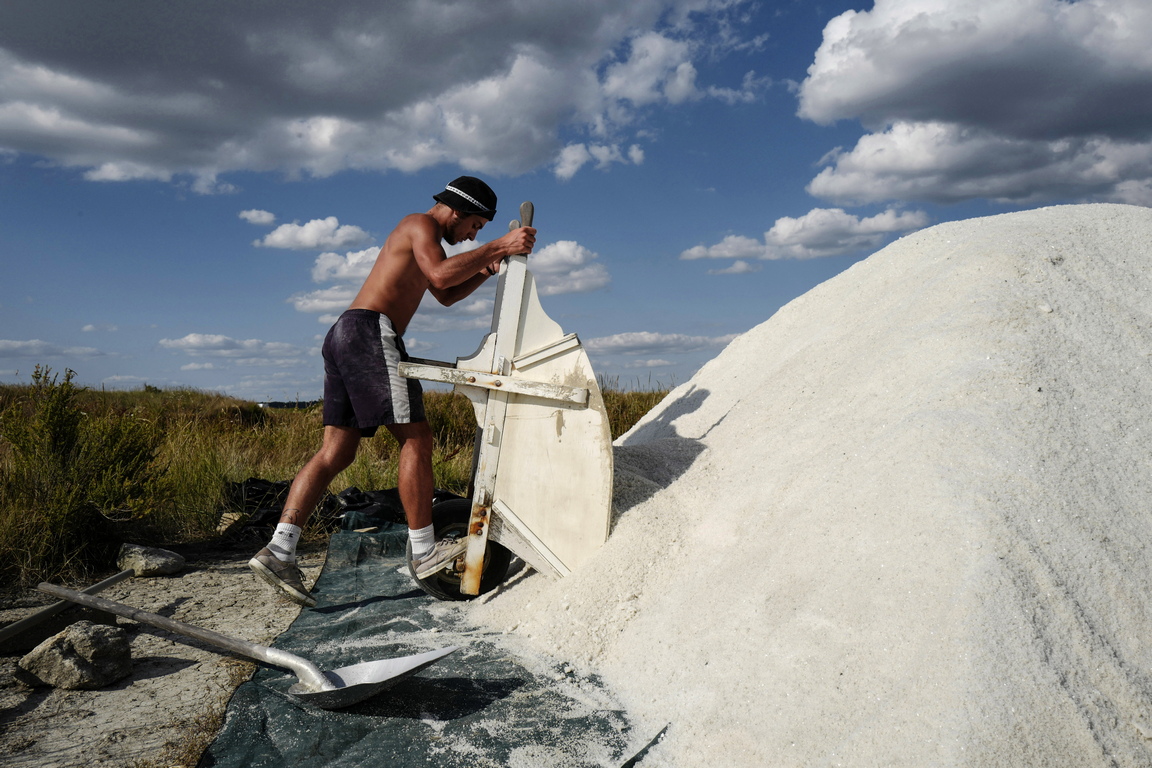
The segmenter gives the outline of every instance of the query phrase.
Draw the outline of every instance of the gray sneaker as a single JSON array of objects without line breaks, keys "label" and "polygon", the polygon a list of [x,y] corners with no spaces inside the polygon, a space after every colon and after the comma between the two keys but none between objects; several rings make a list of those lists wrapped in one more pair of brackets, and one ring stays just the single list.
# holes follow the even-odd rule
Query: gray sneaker
[{"label": "gray sneaker", "polygon": [[283,591],[292,601],[307,607],[314,607],[317,603],[304,585],[301,571],[295,564],[281,561],[274,556],[268,548],[264,548],[251,559],[248,564],[252,571],[259,577],[272,586]]},{"label": "gray sneaker", "polygon": [[417,578],[423,580],[439,572],[449,565],[457,558],[464,554],[467,549],[467,539],[462,537],[457,539],[442,539],[436,542],[433,550],[429,555],[422,559],[414,561],[414,568]]}]

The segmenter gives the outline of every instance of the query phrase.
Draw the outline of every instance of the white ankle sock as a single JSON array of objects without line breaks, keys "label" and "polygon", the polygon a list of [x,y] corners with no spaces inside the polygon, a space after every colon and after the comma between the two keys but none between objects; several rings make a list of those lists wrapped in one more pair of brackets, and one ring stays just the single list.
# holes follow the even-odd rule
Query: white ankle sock
[{"label": "white ankle sock", "polygon": [[287,523],[278,523],[268,548],[277,559],[283,562],[295,563],[295,551],[301,532],[301,528],[295,525]]},{"label": "white ankle sock", "polygon": [[409,529],[410,542],[411,542],[414,560],[420,560],[428,556],[432,551],[435,545],[435,534],[433,525],[429,525],[419,529]]}]

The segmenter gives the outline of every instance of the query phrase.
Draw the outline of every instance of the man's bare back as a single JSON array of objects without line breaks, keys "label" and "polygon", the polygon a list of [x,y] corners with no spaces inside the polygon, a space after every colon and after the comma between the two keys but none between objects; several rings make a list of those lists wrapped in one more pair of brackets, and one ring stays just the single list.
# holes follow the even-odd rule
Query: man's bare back
[{"label": "man's bare back", "polygon": [[488,221],[480,215],[463,215],[440,202],[426,213],[409,215],[402,219],[386,240],[369,275],[349,309],[371,309],[387,316],[398,334],[403,335],[425,292],[429,290],[442,305],[449,306],[471,294],[489,275],[488,268],[507,256],[530,253],[534,245],[536,230],[530,227],[517,228],[497,240],[470,251],[447,258],[441,240],[453,244],[472,240]]}]

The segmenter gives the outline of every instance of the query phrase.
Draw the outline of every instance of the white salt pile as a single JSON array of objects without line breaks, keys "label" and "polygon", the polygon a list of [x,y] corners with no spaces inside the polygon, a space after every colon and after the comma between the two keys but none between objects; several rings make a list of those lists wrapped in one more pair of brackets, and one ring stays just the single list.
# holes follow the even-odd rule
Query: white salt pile
[{"label": "white salt pile", "polygon": [[1052,208],[936,226],[895,243],[786,306],[767,322],[741,336],[617,443],[616,527],[597,557],[569,578],[554,582],[534,574],[470,611],[477,621],[513,633],[603,676],[650,732],[671,726],[641,765],[714,766],[1151,765],[1152,749],[1152,405],[1152,210],[1116,204]]}]

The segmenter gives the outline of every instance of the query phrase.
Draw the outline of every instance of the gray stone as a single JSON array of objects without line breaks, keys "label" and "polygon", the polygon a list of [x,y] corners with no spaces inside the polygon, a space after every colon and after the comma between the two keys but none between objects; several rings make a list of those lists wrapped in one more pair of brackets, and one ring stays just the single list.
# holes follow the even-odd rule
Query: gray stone
[{"label": "gray stone", "polygon": [[61,612],[47,618],[10,637],[0,640],[0,656],[12,656],[25,654],[50,637],[62,631],[72,624],[82,620],[115,626],[118,618],[113,614],[79,605],[73,605]]},{"label": "gray stone", "polygon": [[32,685],[40,684],[72,690],[88,690],[107,686],[131,674],[132,668],[130,646],[126,632],[122,628],[80,621],[42,643],[20,660],[19,667],[27,674],[21,676],[22,681]]},{"label": "gray stone", "polygon": [[169,575],[179,572],[185,566],[185,558],[177,553],[166,550],[125,543],[120,547],[117,563],[120,570],[133,570],[137,577],[144,576]]}]

